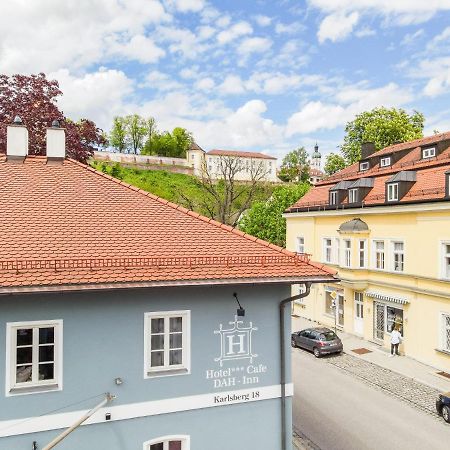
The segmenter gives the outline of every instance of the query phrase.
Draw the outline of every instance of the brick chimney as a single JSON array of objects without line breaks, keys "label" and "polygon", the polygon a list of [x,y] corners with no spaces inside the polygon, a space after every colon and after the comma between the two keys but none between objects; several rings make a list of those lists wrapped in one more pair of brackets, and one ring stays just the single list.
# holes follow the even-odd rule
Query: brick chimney
[{"label": "brick chimney", "polygon": [[374,143],[372,142],[366,142],[361,144],[361,158],[362,160],[366,159],[377,150]]},{"label": "brick chimney", "polygon": [[59,121],[54,120],[51,127],[47,128],[46,139],[46,154],[48,162],[57,161],[61,161],[65,159],[66,154],[66,150],[65,129],[60,127]]},{"label": "brick chimney", "polygon": [[13,124],[7,126],[7,161],[22,161],[28,154],[28,131],[25,125],[23,125],[22,119],[17,115],[14,120]]}]

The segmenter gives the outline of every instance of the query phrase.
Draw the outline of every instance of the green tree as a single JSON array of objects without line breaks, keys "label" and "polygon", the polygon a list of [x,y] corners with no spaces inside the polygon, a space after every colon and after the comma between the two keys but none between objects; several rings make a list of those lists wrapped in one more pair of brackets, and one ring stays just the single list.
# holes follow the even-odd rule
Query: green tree
[{"label": "green tree", "polygon": [[193,138],[190,132],[185,129],[177,126],[172,132],[173,133],[167,132],[160,133],[154,132],[149,140],[148,139],[141,153],[144,154],[153,154],[161,156],[184,158]]},{"label": "green tree", "polygon": [[340,155],[335,153],[331,153],[327,156],[324,168],[324,170],[327,175],[330,175],[346,167],[346,163],[344,158]]},{"label": "green tree", "polygon": [[303,146],[288,153],[283,159],[278,176],[282,181],[289,182],[303,182],[309,180],[309,173],[308,154]]},{"label": "green tree", "polygon": [[125,152],[128,146],[127,138],[128,136],[127,126],[125,118],[117,116],[113,118],[113,126],[110,134],[109,139],[110,144],[120,152]]},{"label": "green tree", "polygon": [[134,154],[137,154],[143,147],[145,137],[147,134],[147,125],[146,120],[137,114],[135,114],[126,116],[124,120],[126,124],[127,134],[129,140],[130,148]]},{"label": "green tree", "polygon": [[145,154],[149,154],[150,155],[155,154],[152,147],[152,140],[157,133],[157,128],[155,119],[153,117],[149,117],[146,121],[146,141],[144,145],[144,148],[146,152]]},{"label": "green tree", "polygon": [[422,113],[415,111],[410,116],[405,110],[393,108],[378,107],[357,115],[353,121],[347,123],[345,130],[344,142],[341,147],[341,151],[348,166],[361,158],[361,145],[365,142],[373,142],[377,150],[393,144],[397,142],[404,142],[423,137],[424,117]]},{"label": "green tree", "polygon": [[268,241],[278,246],[285,247],[286,243],[286,220],[282,215],[285,210],[293,204],[307,192],[310,187],[309,183],[304,182],[299,184],[280,186],[275,189],[270,199],[264,202],[255,202],[252,206],[243,216],[239,222],[239,227],[242,231],[264,240]]}]

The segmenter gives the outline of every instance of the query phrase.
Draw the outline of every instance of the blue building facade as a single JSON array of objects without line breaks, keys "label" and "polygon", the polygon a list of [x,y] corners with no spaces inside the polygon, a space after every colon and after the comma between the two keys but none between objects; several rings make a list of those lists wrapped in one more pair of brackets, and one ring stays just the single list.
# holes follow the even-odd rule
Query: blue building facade
[{"label": "blue building facade", "polygon": [[[10,362],[5,357],[0,360],[0,376],[6,392],[0,397],[0,449],[31,449],[33,442],[41,449],[103,398],[104,393],[109,392],[117,397],[96,413],[88,424],[80,427],[57,446],[62,449],[144,449],[144,443],[161,441],[166,436],[177,436],[188,441],[191,449],[280,449],[280,387],[278,307],[279,301],[289,296],[289,285],[274,284],[269,287],[251,286],[204,287],[118,290],[94,293],[52,293],[2,297],[0,304],[0,327],[6,331],[11,324],[20,323],[23,328],[36,321],[46,324],[56,321],[61,325],[61,389],[53,390],[48,386],[39,391],[10,393],[5,378]],[[189,315],[187,343],[183,350],[190,352],[190,364],[186,372],[172,373],[168,370],[149,372],[145,369],[146,314],[151,313],[157,316],[174,313],[176,317],[182,310]],[[246,310],[246,317],[236,317],[236,305],[233,295],[235,291]],[[0,348],[6,349],[7,336],[3,332],[0,336]],[[227,331],[237,327],[241,330],[235,333]],[[226,350],[227,342],[231,342],[231,348]],[[285,339],[289,341],[287,328]]]}]

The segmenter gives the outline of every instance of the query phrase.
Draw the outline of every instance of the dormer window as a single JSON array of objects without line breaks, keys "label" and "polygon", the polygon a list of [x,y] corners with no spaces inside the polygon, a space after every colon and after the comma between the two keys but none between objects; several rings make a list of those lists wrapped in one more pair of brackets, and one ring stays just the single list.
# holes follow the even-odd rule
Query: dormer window
[{"label": "dormer window", "polygon": [[337,192],[335,191],[330,191],[330,205],[336,205],[337,203]]},{"label": "dormer window", "polygon": [[384,157],[380,159],[380,167],[387,167],[391,165],[391,157]]},{"label": "dormer window", "polygon": [[362,161],[364,162],[360,162],[360,171],[365,171],[369,170],[370,166],[370,163],[367,161]]},{"label": "dormer window", "polygon": [[390,201],[398,201],[399,199],[399,184],[397,183],[392,183],[387,185],[387,200]]},{"label": "dormer window", "polygon": [[436,148],[434,147],[430,147],[432,148],[427,148],[422,150],[422,158],[424,159],[431,158],[436,156]]},{"label": "dormer window", "polygon": [[447,171],[445,174],[445,193],[446,197],[450,198],[450,171]]},{"label": "dormer window", "polygon": [[356,188],[352,188],[354,189],[349,189],[348,199],[348,203],[356,203],[358,200],[358,189]]}]

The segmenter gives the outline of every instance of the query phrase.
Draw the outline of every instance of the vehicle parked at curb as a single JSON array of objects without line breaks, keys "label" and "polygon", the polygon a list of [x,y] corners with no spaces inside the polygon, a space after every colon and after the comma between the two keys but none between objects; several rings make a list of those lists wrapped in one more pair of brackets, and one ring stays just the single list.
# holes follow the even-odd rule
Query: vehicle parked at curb
[{"label": "vehicle parked at curb", "polygon": [[314,356],[318,358],[324,355],[334,353],[340,353],[343,349],[343,344],[339,337],[330,329],[323,327],[319,327],[315,328],[310,328],[292,333],[291,338],[291,343],[293,347],[299,347],[313,352]]},{"label": "vehicle parked at curb", "polygon": [[439,415],[442,416],[447,423],[450,423],[450,392],[446,392],[448,393],[439,394],[438,398],[436,401],[436,409]]}]

